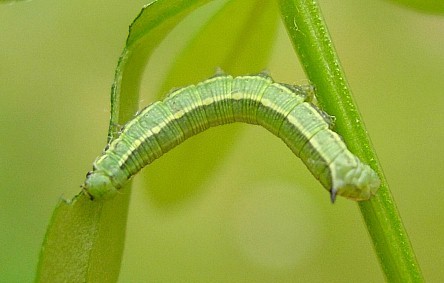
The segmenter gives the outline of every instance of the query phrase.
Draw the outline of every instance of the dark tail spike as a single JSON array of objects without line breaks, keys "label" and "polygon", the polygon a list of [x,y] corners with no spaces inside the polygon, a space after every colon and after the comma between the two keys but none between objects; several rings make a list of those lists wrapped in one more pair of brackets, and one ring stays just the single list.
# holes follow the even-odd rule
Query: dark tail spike
[{"label": "dark tail spike", "polygon": [[332,204],[336,203],[335,202],[336,196],[336,190],[332,189],[330,191],[330,196]]}]

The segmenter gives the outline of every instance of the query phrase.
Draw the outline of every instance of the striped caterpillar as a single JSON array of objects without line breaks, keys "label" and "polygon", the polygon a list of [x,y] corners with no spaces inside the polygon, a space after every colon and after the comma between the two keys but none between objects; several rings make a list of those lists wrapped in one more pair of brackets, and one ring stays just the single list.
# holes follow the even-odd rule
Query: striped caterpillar
[{"label": "striped caterpillar", "polygon": [[375,194],[380,184],[378,176],[368,165],[361,163],[359,159],[348,150],[341,137],[330,129],[332,125],[330,116],[311,103],[312,88],[276,83],[268,75],[245,76],[233,77],[222,73],[200,83],[173,91],[162,101],[154,102],[141,111],[123,127],[119,137],[112,141],[94,163],[92,171],[88,173],[85,182],[82,186],[83,190],[90,198],[96,200],[112,198],[124,184],[128,180],[140,170],[188,138],[214,126],[236,122],[241,122],[260,125],[283,140],[296,156],[299,156],[311,172],[330,193],[332,203],[338,194],[354,200],[366,200]]}]

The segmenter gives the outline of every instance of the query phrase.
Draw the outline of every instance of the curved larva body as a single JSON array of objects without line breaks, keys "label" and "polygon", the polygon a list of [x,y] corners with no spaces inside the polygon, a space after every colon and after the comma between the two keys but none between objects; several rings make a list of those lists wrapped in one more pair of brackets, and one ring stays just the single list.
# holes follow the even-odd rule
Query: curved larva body
[{"label": "curved larva body", "polygon": [[260,76],[247,76],[235,77],[220,75],[209,79],[201,83],[179,89],[171,93],[165,100],[156,102],[143,109],[135,118],[125,125],[119,137],[113,141],[100,157],[95,161],[93,171],[89,173],[83,187],[86,193],[93,199],[101,199],[113,197],[127,180],[141,169],[189,137],[197,134],[213,126],[235,122],[243,122],[260,125],[282,139],[295,154],[300,157],[312,173],[330,193],[333,202],[337,194],[356,200],[365,200],[375,194],[380,184],[377,174],[367,165],[363,164],[346,147],[339,135],[330,130],[330,121],[328,116],[309,102],[310,96],[307,89],[274,82],[270,77]]}]

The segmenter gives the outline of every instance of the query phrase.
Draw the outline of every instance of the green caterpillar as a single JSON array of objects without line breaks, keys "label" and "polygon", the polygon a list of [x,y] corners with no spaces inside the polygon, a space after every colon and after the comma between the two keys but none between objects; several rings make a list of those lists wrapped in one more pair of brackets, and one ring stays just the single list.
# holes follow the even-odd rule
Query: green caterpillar
[{"label": "green caterpillar", "polygon": [[366,200],[375,194],[381,183],[377,175],[368,165],[361,163],[359,159],[349,151],[339,135],[331,130],[331,118],[311,103],[312,91],[309,87],[295,86],[274,82],[270,76],[262,75],[234,77],[220,74],[203,82],[173,91],[162,101],[158,101],[146,107],[124,126],[118,138],[111,142],[100,157],[94,162],[93,171],[89,172],[83,187],[84,192],[95,200],[112,198],[125,183],[129,179],[145,166],[149,164],[188,138],[214,126],[236,122],[243,122],[262,126],[283,140],[296,156],[300,157],[312,173],[330,193],[332,202],[339,195],[355,200]]}]

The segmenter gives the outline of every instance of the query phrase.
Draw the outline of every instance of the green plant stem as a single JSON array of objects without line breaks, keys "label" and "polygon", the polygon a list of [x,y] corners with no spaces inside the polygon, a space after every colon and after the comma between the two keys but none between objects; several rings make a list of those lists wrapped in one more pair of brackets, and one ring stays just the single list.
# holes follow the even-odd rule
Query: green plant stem
[{"label": "green plant stem", "polygon": [[404,228],[380,166],[352,97],[326,26],[317,3],[313,0],[279,0],[282,17],[292,42],[308,77],[315,86],[317,90],[319,102],[323,109],[336,117],[336,130],[343,136],[351,150],[378,172],[381,178],[382,184],[376,196],[370,200],[358,203],[363,216],[381,265],[386,277],[389,282],[414,282],[423,281],[422,275],[406,232]]}]

